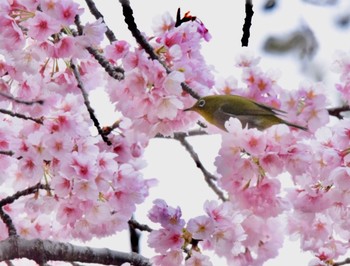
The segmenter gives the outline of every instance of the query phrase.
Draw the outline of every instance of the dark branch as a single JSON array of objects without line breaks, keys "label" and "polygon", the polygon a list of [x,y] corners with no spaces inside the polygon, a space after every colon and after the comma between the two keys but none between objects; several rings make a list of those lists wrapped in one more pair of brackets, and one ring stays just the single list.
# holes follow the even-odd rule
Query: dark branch
[{"label": "dark branch", "polygon": [[133,15],[133,11],[130,5],[130,4],[129,0],[119,0],[122,6],[124,18],[124,20],[128,26],[128,28],[132,34],[135,39],[151,58],[152,60],[156,60],[160,62],[168,73],[170,73],[170,70],[163,61],[159,59],[159,58],[154,51],[152,46],[148,43],[144,36],[142,35],[137,26],[134,19]]},{"label": "dark branch", "polygon": [[14,152],[12,151],[1,151],[0,149],[0,154],[9,156],[13,156],[14,154]]},{"label": "dark branch", "polygon": [[[161,59],[157,56],[152,47],[141,33],[138,28],[135,22],[133,15],[133,11],[131,7],[130,8],[130,4],[129,0],[119,0],[122,6],[123,10],[124,20],[128,26],[128,28],[137,42],[148,54],[152,60],[156,60],[162,64],[168,74],[171,72],[171,71]],[[186,83],[182,82],[181,84],[184,91],[188,92],[190,95],[196,99],[199,99],[200,97],[197,93],[192,90]]]},{"label": "dark branch", "polygon": [[98,62],[105,70],[111,77],[117,80],[123,80],[124,78],[124,70],[120,67],[115,67],[110,64],[97,50],[91,47],[88,47],[86,48],[90,54],[94,56],[94,57]]},{"label": "dark branch", "polygon": [[137,227],[132,224],[133,223],[128,222],[130,239],[131,251],[139,254],[140,250],[140,240],[141,234]]},{"label": "dark branch", "polygon": [[8,110],[2,109],[0,109],[0,113],[6,114],[11,116],[14,117],[20,118],[26,120],[30,120],[42,125],[43,123],[43,117],[39,118],[34,118],[26,116],[22,114],[13,112]]},{"label": "dark branch", "polygon": [[103,131],[100,126],[99,122],[96,117],[93,109],[88,98],[88,95],[84,88],[83,84],[80,77],[80,74],[77,68],[73,63],[71,60],[71,67],[73,71],[75,77],[77,81],[77,85],[81,92],[84,99],[84,103],[87,109],[91,119],[93,122],[95,127],[97,128],[98,132],[101,136],[104,142],[108,144],[108,145],[112,145],[112,144],[108,138],[104,133],[103,135]]},{"label": "dark branch", "polygon": [[89,8],[90,11],[93,16],[97,19],[102,18],[103,23],[106,25],[107,30],[105,34],[111,43],[117,40],[113,32],[107,25],[104,19],[104,16],[100,13],[95,4],[94,1],[90,0],[85,0],[86,3]]},{"label": "dark branch", "polygon": [[9,236],[15,236],[17,235],[17,231],[10,216],[6,213],[4,211],[2,207],[0,209],[0,217],[1,219],[7,227]]},{"label": "dark branch", "polygon": [[1,96],[10,100],[13,102],[14,102],[27,105],[40,104],[41,106],[44,102],[43,100],[27,101],[15,98],[12,96],[7,94],[0,91],[0,96]]},{"label": "dark branch", "polygon": [[[124,79],[124,71],[123,69],[119,67],[115,67],[110,64],[97,50],[91,47],[86,47],[87,51],[92,55],[111,77],[117,80],[121,80]],[[83,29],[83,28],[80,22],[79,16],[75,16],[75,23],[77,27],[78,31],[78,33],[76,33],[73,29],[72,31],[75,37],[77,34],[82,35]]]},{"label": "dark branch", "polygon": [[344,118],[344,116],[340,113],[350,111],[350,106],[347,106],[346,104],[346,106],[330,108],[328,110],[329,115],[334,116],[340,119]]},{"label": "dark branch", "polygon": [[344,261],[340,262],[336,262],[333,264],[331,265],[335,266],[339,266],[343,265],[350,264],[350,258],[345,259]]},{"label": "dark branch", "polygon": [[17,192],[11,196],[4,198],[0,200],[0,208],[5,206],[5,205],[13,203],[13,202],[21,197],[32,194],[36,193],[36,192],[41,189],[48,190],[51,188],[47,185],[43,185],[45,184],[38,183],[38,184],[23,190]]},{"label": "dark branch", "polygon": [[246,15],[244,24],[242,29],[243,31],[243,35],[241,40],[242,46],[242,47],[246,46],[247,48],[248,44],[250,35],[250,30],[252,18],[254,13],[253,9],[253,5],[251,0],[246,0],[245,9],[245,11]]},{"label": "dark branch", "polygon": [[217,180],[217,178],[205,169],[205,168],[201,162],[198,155],[193,149],[189,142],[185,139],[186,135],[185,133],[179,133],[175,135],[174,134],[174,139],[178,140],[186,149],[189,153],[196,164],[196,165],[202,172],[204,176],[205,180],[209,186],[217,195],[222,201],[227,201],[227,200],[222,191],[217,187],[213,181],[213,180]]},{"label": "dark branch", "polygon": [[133,227],[138,229],[142,231],[152,232],[153,230],[153,229],[149,227],[150,226],[144,224],[140,224],[140,223],[133,219],[131,219],[128,221],[129,225],[133,226]]},{"label": "dark branch", "polygon": [[44,185],[39,183],[35,185],[24,190],[16,192],[16,193],[11,196],[5,198],[1,200],[0,201],[0,217],[7,227],[8,228],[9,236],[13,236],[17,235],[17,232],[15,227],[10,216],[6,213],[4,212],[3,208],[5,205],[13,203],[16,200],[23,196],[24,196],[36,193],[39,189],[49,189],[48,185]]},{"label": "dark branch", "polygon": [[0,261],[16,259],[24,257],[35,261],[39,264],[42,265],[48,261],[63,261],[70,262],[95,263],[109,265],[121,265],[124,263],[128,262],[132,265],[145,266],[151,266],[150,260],[136,253],[128,253],[115,251],[105,248],[95,248],[79,246],[75,245],[47,240],[35,239],[25,239],[20,237],[12,236],[3,241],[0,241]]},{"label": "dark branch", "polygon": [[194,98],[198,100],[201,97],[197,94],[199,93],[197,93],[184,82],[182,82],[181,85],[183,90],[188,93]]}]

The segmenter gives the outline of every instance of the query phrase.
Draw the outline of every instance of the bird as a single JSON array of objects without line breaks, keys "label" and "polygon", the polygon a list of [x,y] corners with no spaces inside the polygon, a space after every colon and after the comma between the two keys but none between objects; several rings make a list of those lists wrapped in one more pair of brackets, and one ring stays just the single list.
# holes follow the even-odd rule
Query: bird
[{"label": "bird", "polygon": [[284,120],[278,116],[286,113],[286,112],[268,105],[260,103],[245,97],[237,95],[210,95],[199,98],[193,106],[183,110],[186,111],[194,111],[201,115],[206,121],[225,131],[228,131],[225,127],[225,122],[229,120],[230,117],[239,119],[243,127],[254,128],[262,131],[276,124],[285,124],[288,126],[307,131],[307,127],[301,126]]}]

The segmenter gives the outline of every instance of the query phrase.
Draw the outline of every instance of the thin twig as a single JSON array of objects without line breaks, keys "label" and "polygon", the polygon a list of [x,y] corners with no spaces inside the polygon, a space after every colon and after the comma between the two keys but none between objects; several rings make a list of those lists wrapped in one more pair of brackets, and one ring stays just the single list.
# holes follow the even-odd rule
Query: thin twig
[{"label": "thin twig", "polygon": [[202,172],[204,176],[205,180],[209,186],[217,195],[222,201],[227,201],[227,200],[222,191],[217,187],[213,181],[213,180],[217,180],[217,178],[205,169],[205,168],[201,162],[198,155],[190,144],[185,138],[185,134],[179,134],[173,137],[181,142],[180,143],[186,148],[186,149],[189,153],[196,164],[196,165]]},{"label": "thin twig", "polygon": [[175,132],[173,137],[169,136],[165,136],[161,134],[158,134],[154,137],[157,138],[172,138],[176,139],[179,135],[179,137],[185,136],[184,137],[196,136],[203,135],[208,135],[207,132],[204,131],[200,129],[195,129],[197,130],[191,130],[185,133],[183,132]]},{"label": "thin twig", "polygon": [[90,11],[93,16],[97,19],[102,18],[102,21],[105,25],[107,29],[105,34],[111,43],[115,41],[117,41],[117,39],[114,34],[112,30],[108,27],[104,19],[104,16],[100,13],[95,4],[94,1],[90,0],[85,0],[86,3],[89,8]]},{"label": "thin twig", "polygon": [[40,183],[26,189],[17,192],[11,196],[9,196],[0,200],[0,216],[1,220],[5,223],[8,229],[9,235],[9,236],[13,236],[17,235],[17,232],[12,220],[12,219],[8,214],[4,212],[3,208],[5,205],[13,203],[13,202],[21,197],[36,193],[39,189],[43,189],[47,190],[50,189],[48,185],[44,185]]},{"label": "thin twig", "polygon": [[0,96],[1,96],[10,100],[13,102],[14,102],[27,105],[31,105],[38,104],[42,105],[44,102],[45,101],[41,100],[28,101],[15,98],[12,96],[0,91]]},{"label": "thin twig", "polygon": [[43,119],[44,119],[43,117],[39,118],[34,118],[26,116],[22,114],[13,112],[8,110],[2,109],[0,109],[0,113],[6,114],[11,116],[14,117],[20,118],[26,120],[30,120],[42,125],[43,123]]},{"label": "thin twig", "polygon": [[10,204],[21,197],[36,193],[39,189],[49,190],[51,188],[47,185],[45,185],[43,184],[39,183],[35,185],[23,190],[17,192],[11,196],[9,196],[0,200],[0,207],[2,207],[8,204]]},{"label": "thin twig", "polygon": [[84,101],[84,103],[87,109],[91,119],[93,121],[94,125],[97,129],[103,140],[108,145],[112,145],[111,141],[108,138],[103,132],[103,131],[100,126],[99,122],[94,113],[94,111],[92,107],[88,98],[88,95],[84,88],[83,84],[80,77],[80,74],[77,68],[73,62],[71,60],[71,67],[73,71],[75,77],[77,81],[77,85],[78,87],[81,91]]},{"label": "thin twig", "polygon": [[[87,51],[92,55],[111,77],[117,80],[123,80],[124,78],[124,71],[125,70],[120,67],[115,67],[110,64],[97,50],[91,47],[86,47]],[[78,34],[76,31],[72,30],[74,36],[81,35],[82,35],[83,29],[82,25],[81,25],[79,16],[77,15],[75,18],[75,23],[77,27],[78,30]]]},{"label": "thin twig", "polygon": [[246,0],[245,9],[245,11],[246,15],[244,24],[242,29],[243,31],[243,35],[241,40],[242,46],[242,47],[246,46],[247,48],[248,44],[250,35],[250,30],[252,18],[254,13],[253,8],[252,0]]}]

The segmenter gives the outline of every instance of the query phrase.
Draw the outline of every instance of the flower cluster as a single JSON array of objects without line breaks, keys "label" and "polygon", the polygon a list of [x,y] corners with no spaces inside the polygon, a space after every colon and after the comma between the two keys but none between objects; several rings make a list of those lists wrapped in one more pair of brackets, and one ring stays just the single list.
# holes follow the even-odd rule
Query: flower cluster
[{"label": "flower cluster", "polygon": [[[70,29],[74,24],[75,17],[83,13],[79,5],[70,0],[61,1],[6,1],[1,4],[0,19],[1,30],[0,37],[0,46],[2,57],[0,63],[1,81],[1,92],[19,100],[34,101],[30,105],[14,102],[8,98],[1,98],[0,107],[30,119],[25,120],[1,114],[0,138],[1,150],[0,161],[2,172],[0,181],[15,191],[24,189],[39,182],[49,185],[50,189],[16,201],[6,207],[6,212],[11,216],[19,234],[26,237],[90,240],[93,236],[102,237],[127,228],[127,222],[135,211],[136,205],[142,203],[154,181],[144,179],[140,171],[145,165],[142,154],[149,140],[143,134],[137,133],[126,124],[121,123],[117,132],[109,136],[113,144],[109,146],[92,133],[92,122],[76,77],[70,67],[71,63],[79,65],[78,71],[85,93],[104,84],[102,67],[86,52],[85,47],[95,47],[101,43],[106,28],[101,19],[84,25],[82,35],[74,36]],[[7,237],[7,228],[2,223],[0,235],[2,240]]]},{"label": "flower cluster", "polygon": [[200,43],[205,37],[197,29],[203,25],[193,22],[184,23],[176,28],[172,19],[169,14],[164,17],[164,30],[155,38],[154,49],[162,62],[166,64],[172,71],[169,75],[159,61],[149,59],[145,51],[138,49],[132,51],[125,41],[118,41],[106,47],[106,56],[110,62],[122,65],[125,70],[125,79],[119,82],[110,79],[108,88],[112,102],[116,104],[116,109],[133,121],[133,128],[151,137],[158,133],[168,136],[175,131],[183,131],[194,122],[195,115],[182,112],[184,108],[192,105],[194,101],[188,94],[183,92],[181,83],[185,82],[200,95],[208,95],[214,79],[200,52]]}]

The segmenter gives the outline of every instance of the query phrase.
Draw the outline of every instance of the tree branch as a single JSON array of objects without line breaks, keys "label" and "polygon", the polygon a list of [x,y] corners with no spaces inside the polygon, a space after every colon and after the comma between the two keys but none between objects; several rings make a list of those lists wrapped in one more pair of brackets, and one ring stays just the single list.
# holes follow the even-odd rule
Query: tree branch
[{"label": "tree branch", "polygon": [[141,224],[134,219],[133,218],[128,221],[129,225],[133,226],[133,227],[138,229],[142,231],[152,232],[154,230],[147,225],[143,224]]},{"label": "tree branch", "polygon": [[49,240],[33,239],[26,239],[16,236],[12,236],[0,242],[0,261],[10,260],[24,257],[33,260],[42,265],[48,261],[84,262],[87,263],[96,263],[108,265],[121,265],[127,262],[131,263],[132,265],[145,266],[151,266],[150,260],[138,254],[115,251],[105,248],[95,248],[79,246],[66,243],[57,242]]},{"label": "tree branch", "polygon": [[[120,80],[124,79],[124,70],[120,67],[115,67],[110,64],[97,50],[91,47],[86,47],[87,51],[92,55],[105,70],[113,79]],[[78,34],[76,31],[72,30],[74,36],[79,35],[77,34],[82,35],[83,29],[83,28],[80,22],[79,16],[75,16],[75,23],[77,27],[78,31]]]},{"label": "tree branch", "polygon": [[14,117],[20,118],[26,120],[30,120],[42,125],[43,123],[43,117],[39,118],[34,118],[26,116],[22,114],[18,113],[3,109],[0,109],[0,113],[6,114],[11,116]]},{"label": "tree branch", "polygon": [[0,96],[1,96],[10,100],[13,102],[14,102],[27,105],[40,104],[41,106],[44,102],[45,101],[41,100],[28,101],[15,98],[12,96],[0,91]]},{"label": "tree branch", "polygon": [[92,107],[88,98],[88,95],[84,88],[83,84],[81,80],[79,70],[78,72],[77,68],[73,62],[71,60],[71,67],[78,84],[77,85],[81,92],[84,99],[84,103],[87,108],[88,112],[90,115],[91,120],[93,121],[94,125],[97,129],[103,140],[108,145],[112,145],[111,141],[108,138],[103,132],[103,131],[100,126],[99,122],[94,113],[94,111]]},{"label": "tree branch", "polygon": [[340,262],[336,262],[332,265],[335,266],[339,266],[343,265],[350,264],[350,258],[346,258],[344,261]]},{"label": "tree branch", "polygon": [[350,111],[350,106],[346,105],[347,106],[337,107],[327,109],[329,114],[329,115],[334,116],[340,119],[342,119],[345,117],[340,113]]},{"label": "tree branch", "polygon": [[175,135],[174,134],[174,139],[178,140],[186,149],[189,153],[196,164],[196,165],[202,172],[204,176],[205,180],[209,186],[217,195],[222,201],[227,201],[227,200],[222,191],[217,187],[213,181],[213,180],[217,180],[217,177],[216,177],[206,170],[202,163],[201,162],[198,155],[188,141],[185,139],[186,135],[185,133],[179,133]]},{"label": "tree branch", "polygon": [[253,8],[252,0],[246,0],[245,9],[245,11],[246,15],[244,24],[242,29],[243,31],[243,35],[241,40],[242,46],[242,47],[246,46],[247,48],[248,44],[250,35],[250,30],[252,18],[254,13]]},{"label": "tree branch", "polygon": [[117,41],[117,39],[114,34],[112,30],[108,27],[104,19],[104,16],[100,13],[95,4],[94,1],[90,0],[85,0],[86,3],[92,15],[97,19],[102,18],[102,22],[106,25],[107,30],[105,34],[111,43],[115,41]]},{"label": "tree branch", "polygon": [[11,196],[9,196],[1,200],[0,201],[0,217],[7,227],[9,232],[9,236],[13,236],[17,235],[17,232],[15,227],[10,216],[6,213],[4,212],[3,208],[5,205],[13,203],[16,200],[23,196],[24,196],[36,193],[39,189],[46,189],[46,190],[50,189],[48,185],[44,185],[40,183],[26,189],[17,192]]},{"label": "tree branch", "polygon": [[5,206],[5,205],[13,203],[13,202],[21,197],[36,193],[36,192],[41,189],[48,190],[51,188],[47,185],[45,185],[40,183],[39,183],[35,185],[23,190],[17,192],[11,196],[9,196],[0,200],[0,208]]},{"label": "tree branch", "polygon": [[8,151],[4,150],[0,150],[0,154],[9,156],[13,156],[14,154],[14,152],[12,151],[6,150]]},{"label": "tree branch", "polygon": [[160,62],[168,73],[170,73],[170,70],[162,60],[157,56],[152,47],[141,33],[138,28],[135,22],[135,20],[133,16],[133,11],[130,5],[130,4],[129,0],[119,0],[122,6],[124,18],[124,20],[128,26],[128,28],[136,40],[147,53],[151,58],[152,60],[156,60]]}]

